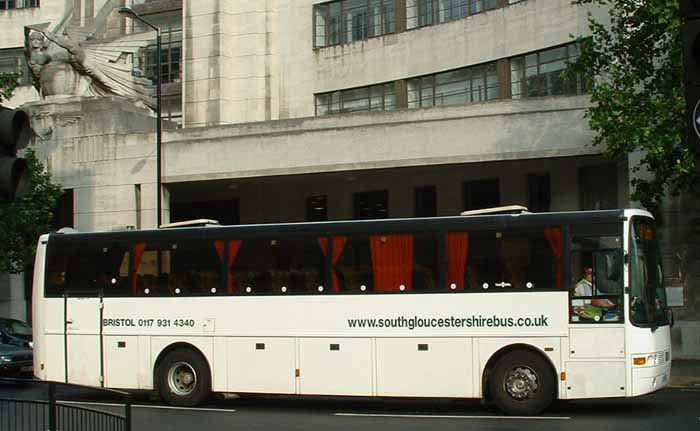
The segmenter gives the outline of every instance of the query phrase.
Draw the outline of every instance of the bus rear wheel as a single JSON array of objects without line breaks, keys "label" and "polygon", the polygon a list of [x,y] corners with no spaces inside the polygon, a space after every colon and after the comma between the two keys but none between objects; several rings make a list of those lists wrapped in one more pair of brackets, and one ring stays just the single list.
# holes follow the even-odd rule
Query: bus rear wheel
[{"label": "bus rear wheel", "polygon": [[191,407],[202,403],[210,396],[211,386],[211,379],[208,366],[204,358],[199,353],[189,349],[178,349],[168,353],[159,364],[156,371],[157,390],[162,400],[172,406],[185,407]]},{"label": "bus rear wheel", "polygon": [[517,350],[505,354],[496,364],[492,372],[489,382],[489,389],[493,400],[498,408],[509,415],[535,415],[540,413],[550,406],[554,398],[555,393],[554,386],[554,380],[550,366],[541,355],[527,350]]}]

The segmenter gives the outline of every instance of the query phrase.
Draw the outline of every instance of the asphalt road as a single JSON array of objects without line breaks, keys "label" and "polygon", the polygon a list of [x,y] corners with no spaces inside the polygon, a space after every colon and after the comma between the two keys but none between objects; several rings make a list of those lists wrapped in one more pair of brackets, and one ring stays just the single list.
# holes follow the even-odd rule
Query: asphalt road
[{"label": "asphalt road", "polygon": [[[371,400],[315,398],[259,397],[213,401],[201,408],[189,409],[167,407],[144,396],[136,397],[132,411],[134,431],[266,430],[335,430],[391,431],[396,430],[508,430],[521,431],[525,429],[548,430],[614,431],[629,430],[700,430],[700,389],[667,389],[641,398],[559,402],[542,415],[536,417],[518,418],[505,416],[492,407],[481,405],[478,401],[444,400]],[[46,396],[40,389],[31,385],[0,385],[0,398],[15,398],[38,399]],[[85,403],[85,395],[72,399],[80,405],[115,412],[123,411],[114,404],[117,399],[97,396],[99,403]],[[99,394],[89,394],[92,400]]]}]

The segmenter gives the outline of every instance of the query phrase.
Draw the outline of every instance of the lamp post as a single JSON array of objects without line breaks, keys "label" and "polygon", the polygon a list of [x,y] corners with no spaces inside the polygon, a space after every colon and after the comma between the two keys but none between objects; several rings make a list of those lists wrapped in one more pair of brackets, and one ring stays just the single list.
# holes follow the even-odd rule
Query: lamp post
[{"label": "lamp post", "polygon": [[161,103],[162,103],[161,84],[161,32],[159,28],[146,21],[129,7],[119,7],[118,13],[127,18],[136,20],[156,31],[157,35],[157,58],[156,81],[157,90],[156,97],[157,106],[156,109],[157,113],[156,146],[156,162],[157,166],[156,177],[156,184],[157,202],[156,206],[157,214],[157,228],[160,228],[162,215],[161,204],[162,197],[161,194],[161,171],[162,167],[161,158],[162,128]]}]

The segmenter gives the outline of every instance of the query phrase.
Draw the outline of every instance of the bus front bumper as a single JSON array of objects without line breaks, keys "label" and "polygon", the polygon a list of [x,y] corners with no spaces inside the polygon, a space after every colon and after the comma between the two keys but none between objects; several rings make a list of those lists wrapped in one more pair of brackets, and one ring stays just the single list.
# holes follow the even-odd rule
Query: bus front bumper
[{"label": "bus front bumper", "polygon": [[632,373],[633,384],[632,387],[633,392],[632,396],[638,396],[643,395],[657,391],[668,385],[670,381],[671,365],[670,361],[665,364],[657,366],[633,368]]}]

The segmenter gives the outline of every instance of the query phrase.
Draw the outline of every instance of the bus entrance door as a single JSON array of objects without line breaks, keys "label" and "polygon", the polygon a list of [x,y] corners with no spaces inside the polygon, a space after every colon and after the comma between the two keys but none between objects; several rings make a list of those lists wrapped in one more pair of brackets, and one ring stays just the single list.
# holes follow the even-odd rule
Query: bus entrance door
[{"label": "bus entrance door", "polygon": [[65,312],[66,382],[71,383],[97,387],[102,385],[102,324],[101,320],[102,308],[102,300],[101,295],[90,295],[83,291],[78,294],[72,294],[67,291],[64,298],[65,304],[64,308]]}]

